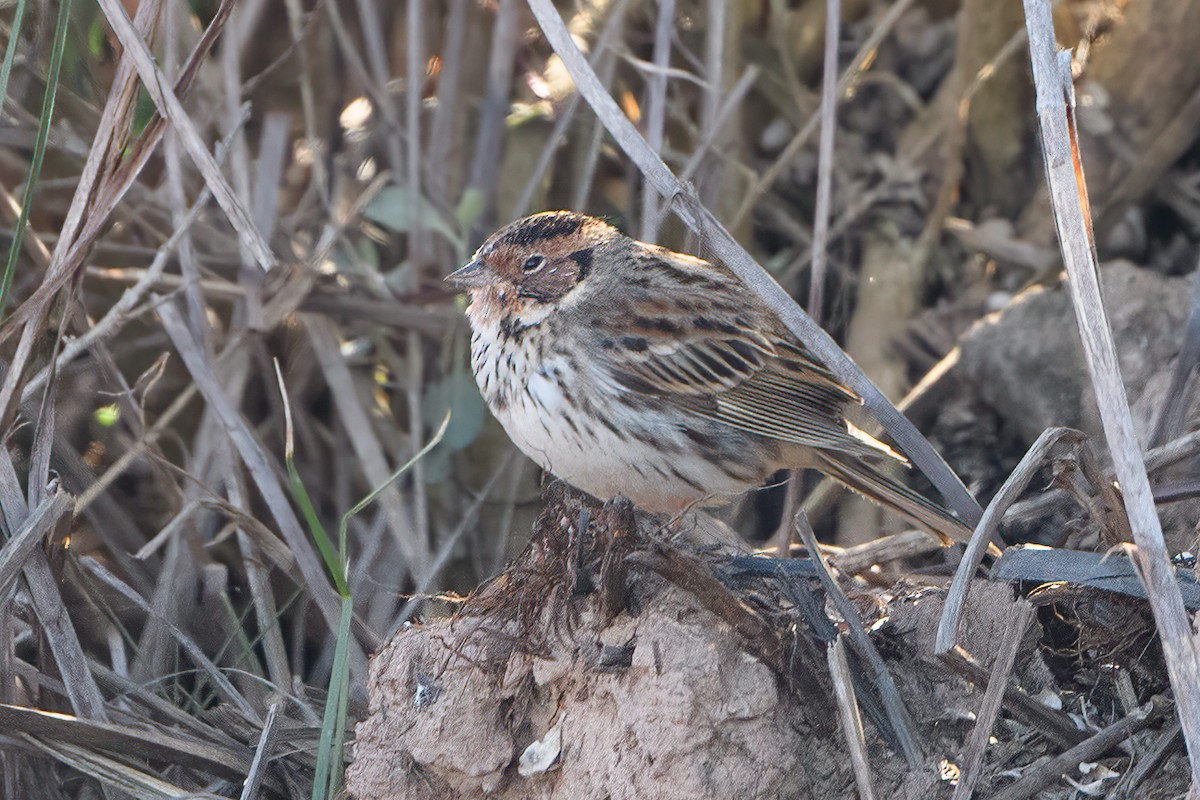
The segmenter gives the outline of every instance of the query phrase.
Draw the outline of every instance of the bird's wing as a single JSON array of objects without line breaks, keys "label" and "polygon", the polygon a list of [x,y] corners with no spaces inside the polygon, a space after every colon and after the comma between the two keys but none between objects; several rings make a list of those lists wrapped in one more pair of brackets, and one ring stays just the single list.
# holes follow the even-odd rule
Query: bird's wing
[{"label": "bird's wing", "polygon": [[790,443],[870,457],[898,457],[884,445],[849,428],[841,410],[860,399],[833,376],[800,341],[772,332],[779,328],[768,310],[747,306],[740,284],[722,291],[714,284],[709,292],[690,292],[680,297],[669,296],[670,284],[653,294],[613,302],[591,321],[592,332],[597,338],[596,365],[610,386],[629,400],[672,404],[682,411],[753,434]]}]

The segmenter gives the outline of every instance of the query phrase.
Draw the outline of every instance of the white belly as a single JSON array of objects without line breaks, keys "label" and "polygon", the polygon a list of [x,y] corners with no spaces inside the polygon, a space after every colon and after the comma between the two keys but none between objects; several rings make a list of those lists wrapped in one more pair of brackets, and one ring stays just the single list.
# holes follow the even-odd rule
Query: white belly
[{"label": "white belly", "polygon": [[[726,502],[760,482],[770,470],[750,465],[715,463],[703,457],[675,421],[642,408],[635,412],[615,397],[607,396],[596,380],[581,379],[563,357],[538,358],[532,348],[520,347],[511,358],[491,358],[487,346],[476,340],[472,353],[477,381],[491,409],[519,449],[550,473],[603,500],[623,494],[645,510],[675,512],[694,502],[708,505]],[[596,386],[588,395],[585,387]]]}]

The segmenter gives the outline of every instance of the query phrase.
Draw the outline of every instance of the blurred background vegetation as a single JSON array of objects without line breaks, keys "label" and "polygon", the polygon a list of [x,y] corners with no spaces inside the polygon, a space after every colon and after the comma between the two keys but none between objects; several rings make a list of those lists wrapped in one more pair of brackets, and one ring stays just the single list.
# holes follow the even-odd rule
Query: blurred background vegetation
[{"label": "blurred background vegetation", "polygon": [[[0,150],[0,241],[9,255],[0,343],[5,533],[39,535],[1,559],[0,700],[130,726],[148,724],[224,754],[189,764],[102,736],[47,728],[33,738],[0,732],[6,796],[90,797],[114,779],[79,751],[103,750],[117,772],[154,774],[182,789],[236,795],[271,703],[280,702],[276,761],[262,791],[309,797],[321,729],[326,690],[341,674],[351,720],[363,711],[365,654],[407,619],[413,595],[474,588],[522,548],[538,508],[542,475],[515,450],[482,405],[467,365],[463,304],[441,282],[497,226],[535,210],[570,208],[606,217],[636,237],[695,252],[695,244],[604,132],[520,0],[246,0],[237,4],[7,0],[0,10],[6,48]],[[824,325],[895,401],[956,347],[972,325],[1032,286],[1056,286],[1060,267],[1043,182],[1020,4],[969,0],[844,0],[837,51],[839,76]],[[809,295],[826,2],[812,0],[584,0],[556,4],[608,89],[676,173],[693,182],[702,201],[802,304]],[[1102,259],[1126,258],[1162,277],[1190,272],[1200,231],[1200,58],[1200,4],[1160,0],[1133,3],[1068,0],[1055,6],[1061,44],[1074,48],[1080,123]],[[980,399],[944,411],[936,395],[911,410],[984,503],[1033,439],[1020,424]],[[113,21],[124,9],[178,97],[192,126],[163,125],[151,93],[122,60],[128,50]],[[787,494],[780,484],[742,500],[729,517],[751,540],[772,536]],[[847,503],[821,521],[825,538],[845,544],[874,537],[889,524],[873,508]],[[342,559],[318,558],[319,527],[335,540],[342,516],[432,441],[430,451],[346,524],[345,586],[336,580]],[[35,511],[65,491],[75,504],[34,525]],[[356,621],[339,638],[338,595],[350,597]],[[202,172],[198,145],[215,155],[217,171]]]}]

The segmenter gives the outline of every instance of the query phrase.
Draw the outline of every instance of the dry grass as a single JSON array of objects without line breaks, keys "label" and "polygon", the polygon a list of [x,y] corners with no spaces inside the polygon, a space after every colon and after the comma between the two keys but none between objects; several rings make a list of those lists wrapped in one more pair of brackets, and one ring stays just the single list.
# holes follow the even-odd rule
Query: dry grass
[{"label": "dry grass", "polygon": [[[981,317],[985,298],[1044,278],[1022,253],[1051,245],[1036,196],[1041,183],[1019,26],[970,0],[956,20],[942,2],[844,2],[838,80],[821,81],[824,0],[599,0],[557,4],[602,86],[672,172],[694,186],[681,203],[646,165],[632,169],[547,43],[523,0],[386,3],[267,1],[5,5],[0,19],[8,43],[0,146],[0,240],[11,253],[0,339],[0,420],[8,447],[0,449],[0,601],[0,765],[4,797],[326,797],[339,782],[341,729],[365,712],[365,658],[439,590],[470,590],[521,549],[539,509],[537,476],[488,418],[467,370],[461,304],[440,282],[494,226],[534,209],[570,207],[609,217],[632,232],[677,247],[695,245],[670,213],[712,212],[792,296],[822,298],[826,326],[837,338],[854,329],[873,286],[856,270],[881,230],[908,243],[903,293],[914,317],[940,303]],[[1104,180],[1121,189],[1098,211],[1110,216],[1164,202],[1199,231],[1187,170],[1170,169],[1192,144],[1167,117],[1131,146],[1133,166]],[[944,231],[999,217],[1018,223],[1010,241],[963,245]],[[1004,107],[1025,123],[1003,133],[1018,145],[1004,151],[965,109]],[[775,529],[781,496],[738,509],[737,526],[756,535]],[[1079,37],[1100,23],[1064,3],[1060,22]],[[837,96],[839,114],[824,113],[823,161],[816,156],[822,93]],[[881,388],[896,397],[928,364],[916,358],[915,372]],[[933,361],[948,352],[965,323],[934,344]],[[994,172],[1012,180],[996,190],[978,177]]]}]

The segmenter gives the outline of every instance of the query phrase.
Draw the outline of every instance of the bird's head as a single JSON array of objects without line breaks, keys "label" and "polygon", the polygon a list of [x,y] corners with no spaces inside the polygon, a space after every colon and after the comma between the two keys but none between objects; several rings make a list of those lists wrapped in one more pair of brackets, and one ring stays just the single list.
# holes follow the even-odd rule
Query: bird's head
[{"label": "bird's head", "polygon": [[544,318],[556,308],[570,302],[611,255],[614,247],[626,238],[614,228],[597,218],[565,211],[538,213],[512,223],[495,233],[482,245],[468,264],[448,276],[446,281],[470,292],[472,303],[468,311],[473,321],[514,317],[530,323]]}]

